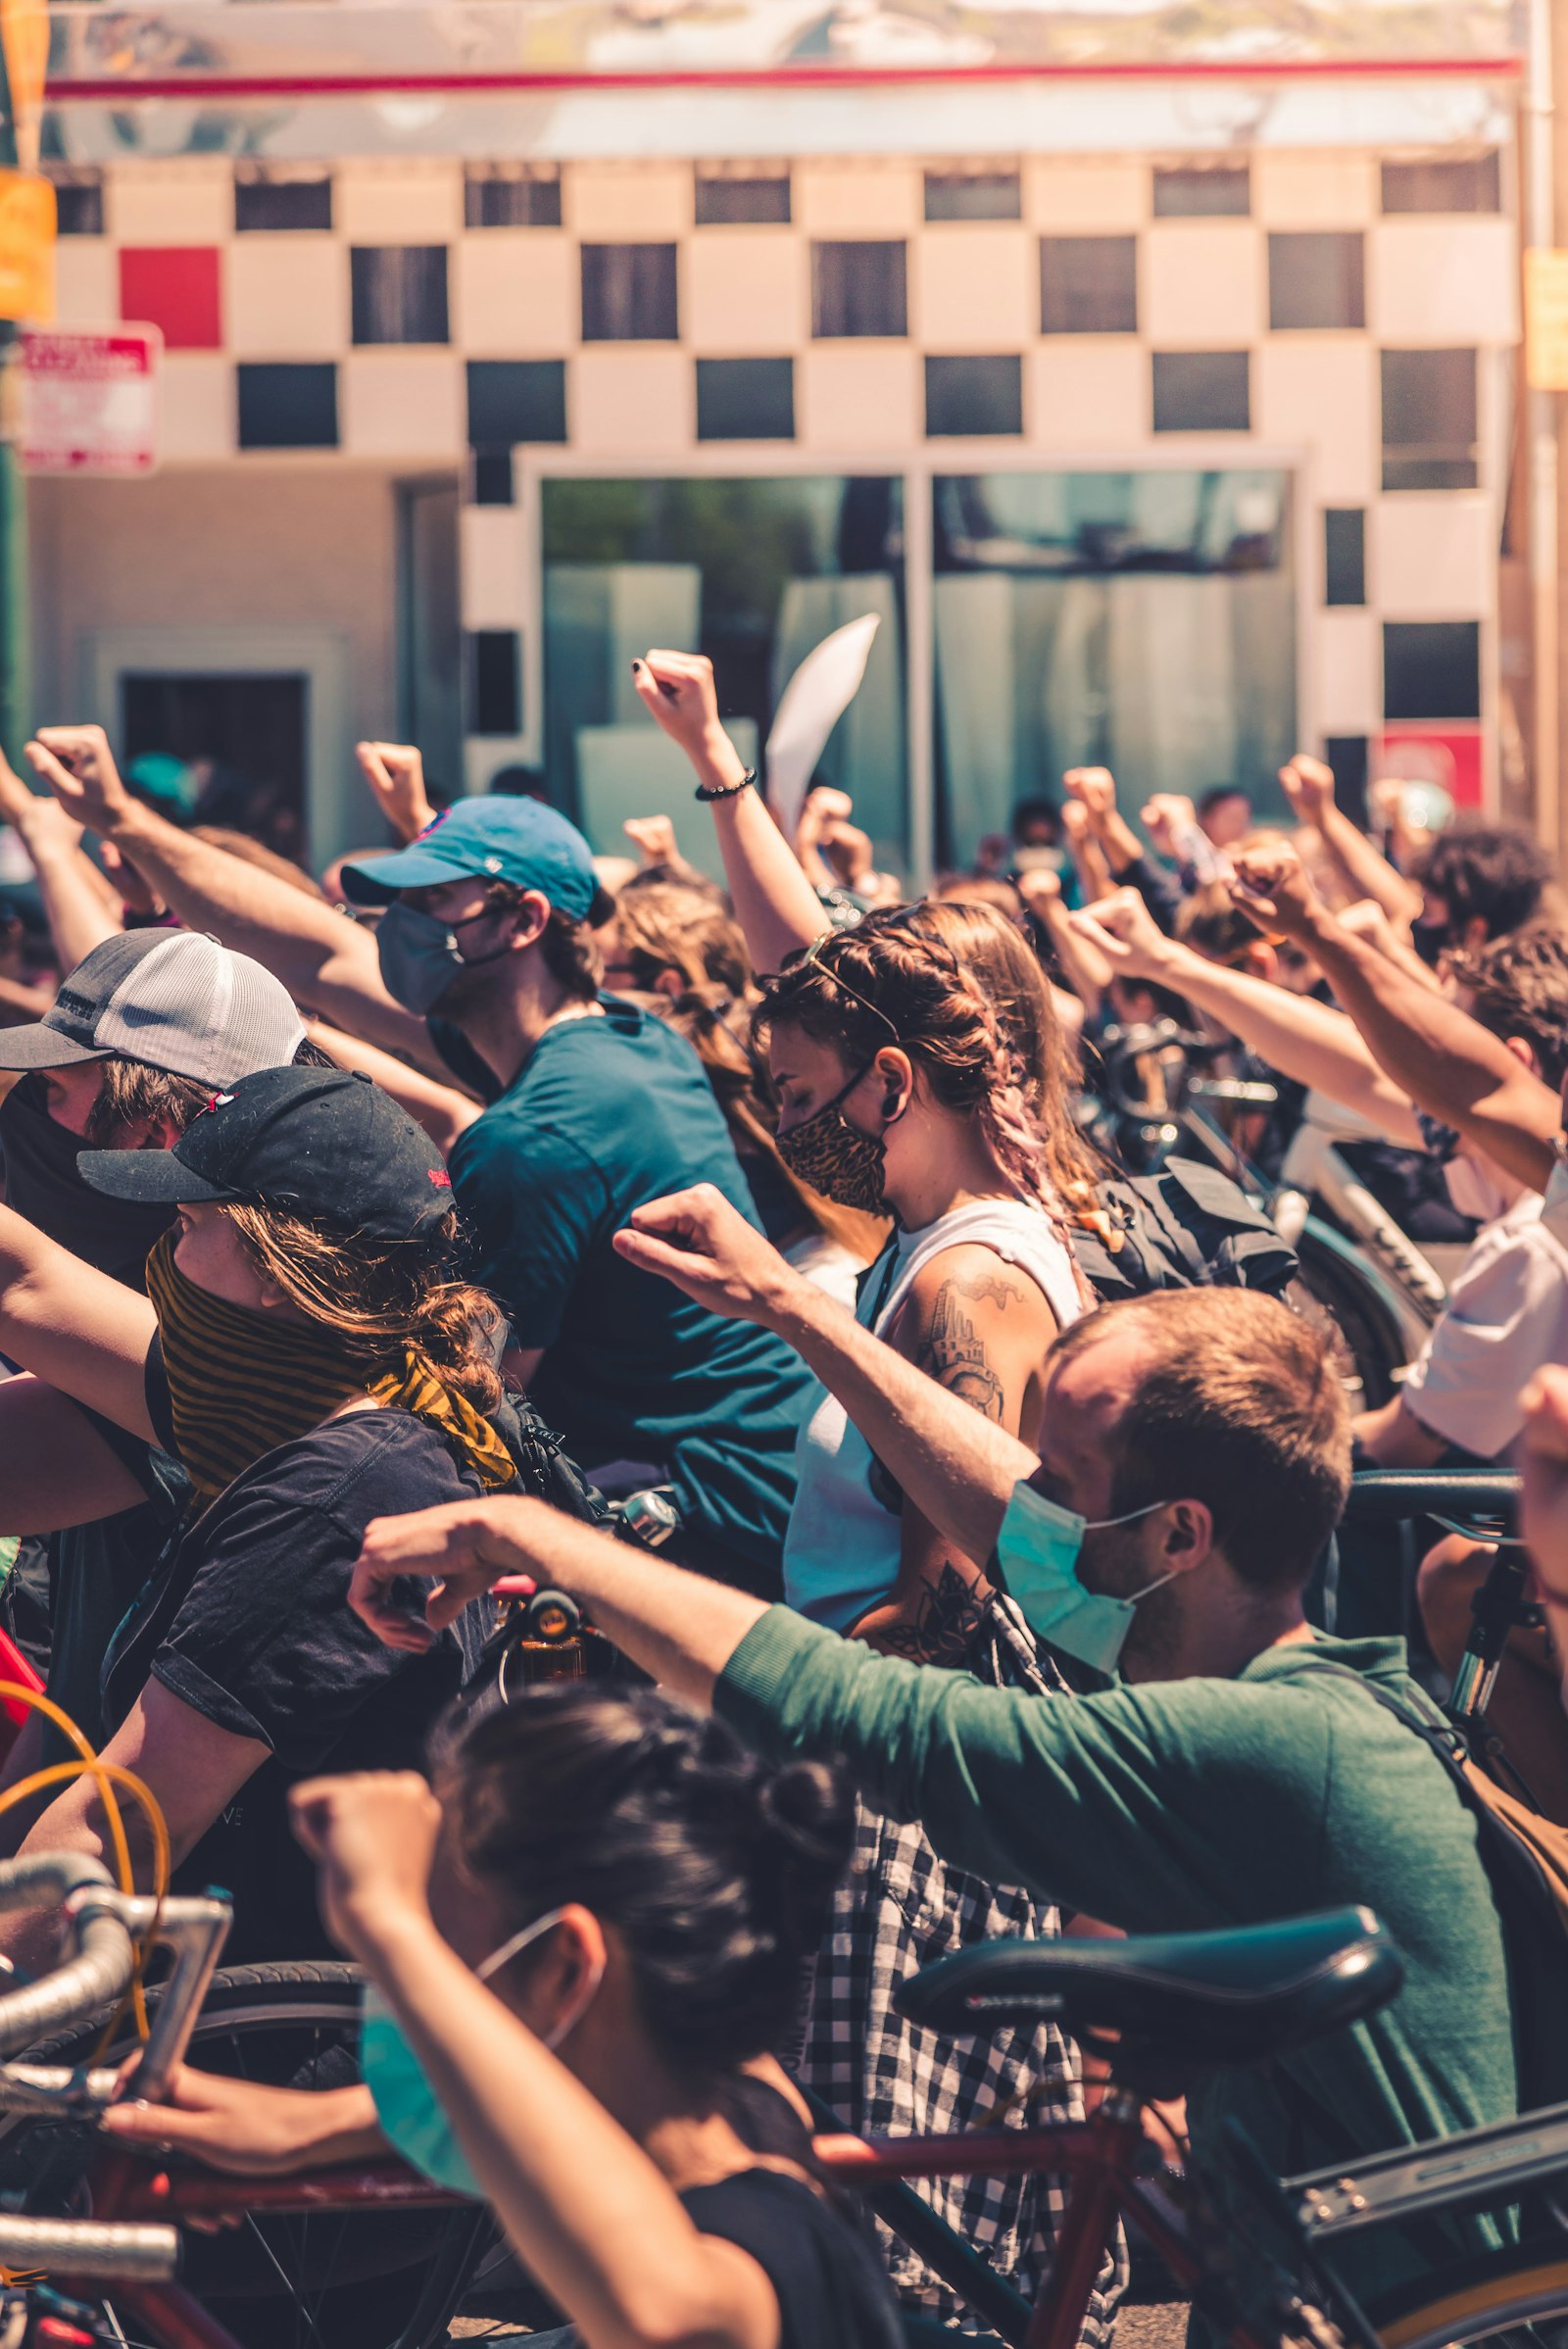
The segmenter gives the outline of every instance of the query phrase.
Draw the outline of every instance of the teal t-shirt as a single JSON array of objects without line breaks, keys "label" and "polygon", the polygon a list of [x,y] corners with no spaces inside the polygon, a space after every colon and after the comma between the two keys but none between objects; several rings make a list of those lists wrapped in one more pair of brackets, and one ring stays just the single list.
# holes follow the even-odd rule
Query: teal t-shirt
[{"label": "teal t-shirt", "polygon": [[755,1224],[756,1210],[707,1076],[689,1044],[623,999],[601,997],[602,1015],[565,1019],[548,1030],[514,1083],[461,1137],[450,1155],[455,1200],[477,1243],[476,1274],[510,1313],[517,1346],[545,1352],[530,1393],[538,1409],[585,1469],[619,1460],[652,1461],[669,1474],[682,1512],[755,1567],[776,1571],[793,1495],[795,1439],[811,1384],[798,1355],[771,1333],[709,1313],[668,1282],[628,1265],[612,1244],[635,1207],[703,1181],[712,1183]]}]

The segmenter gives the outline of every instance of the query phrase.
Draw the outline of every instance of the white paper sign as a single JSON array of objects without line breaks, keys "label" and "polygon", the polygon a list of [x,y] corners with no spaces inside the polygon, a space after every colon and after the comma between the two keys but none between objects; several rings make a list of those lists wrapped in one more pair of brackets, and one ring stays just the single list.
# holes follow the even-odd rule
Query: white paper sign
[{"label": "white paper sign", "polygon": [[158,385],[163,337],[158,327],[128,324],[99,332],[47,328],[25,330],[23,339],[23,465],[29,472],[135,475],[153,471],[158,460]]},{"label": "white paper sign", "polygon": [[840,627],[818,643],[795,670],[780,699],[764,754],[769,804],[786,835],[792,834],[811,777],[832,730],[859,688],[880,618],[872,612]]}]

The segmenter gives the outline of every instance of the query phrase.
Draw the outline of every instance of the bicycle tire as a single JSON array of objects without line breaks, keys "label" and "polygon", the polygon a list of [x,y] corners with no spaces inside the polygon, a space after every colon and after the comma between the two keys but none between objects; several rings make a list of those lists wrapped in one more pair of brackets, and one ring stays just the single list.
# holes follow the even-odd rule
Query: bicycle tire
[{"label": "bicycle tire", "polygon": [[1334,1235],[1317,1231],[1311,1218],[1296,1243],[1299,1268],[1292,1299],[1300,1309],[1301,1301],[1294,1293],[1305,1291],[1309,1318],[1314,1307],[1332,1322],[1345,1351],[1341,1368],[1353,1409],[1379,1408],[1397,1393],[1396,1372],[1403,1368],[1408,1356],[1402,1333],[1373,1283],[1358,1271],[1352,1252]]},{"label": "bicycle tire", "polygon": [[1531,2335],[1533,2349],[1549,2349],[1568,2340],[1568,2247],[1538,2243],[1512,2246],[1443,2270],[1379,2302],[1367,2313],[1384,2349],[1474,2349],[1529,2326],[1542,2328]]},{"label": "bicycle tire", "polygon": [[[246,2349],[436,2349],[495,2230],[487,2211],[466,2206],[428,2214],[380,2212],[250,2216],[237,2236],[187,2235],[185,2282]],[[198,2067],[311,2085],[301,2073],[347,2070],[344,2058],[357,2036],[363,1979],[353,1966],[330,1961],[279,1961],[221,1970],[215,1976],[193,2032],[189,2057]],[[0,2139],[0,2167],[27,2177],[33,2200],[53,2170],[78,2178],[91,2140],[81,2128],[17,2118]],[[83,2026],[27,2050],[27,2060],[42,2063],[118,2062],[135,2046],[128,2020],[101,2058],[95,2048],[113,2009]],[[268,2289],[248,2290],[245,2253],[252,2275],[266,2275]],[[155,1985],[147,1999],[155,2007],[161,1994]]]}]

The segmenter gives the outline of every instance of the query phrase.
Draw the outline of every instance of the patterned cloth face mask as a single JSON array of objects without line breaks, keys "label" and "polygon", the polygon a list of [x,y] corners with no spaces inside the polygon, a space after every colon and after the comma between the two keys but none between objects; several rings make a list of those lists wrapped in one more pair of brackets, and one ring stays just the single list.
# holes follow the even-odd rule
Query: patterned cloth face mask
[{"label": "patterned cloth face mask", "polygon": [[836,1204],[874,1214],[885,1214],[885,1147],[881,1137],[863,1134],[844,1116],[841,1105],[867,1073],[869,1061],[823,1106],[807,1119],[777,1137],[777,1150],[786,1167],[797,1179]]}]

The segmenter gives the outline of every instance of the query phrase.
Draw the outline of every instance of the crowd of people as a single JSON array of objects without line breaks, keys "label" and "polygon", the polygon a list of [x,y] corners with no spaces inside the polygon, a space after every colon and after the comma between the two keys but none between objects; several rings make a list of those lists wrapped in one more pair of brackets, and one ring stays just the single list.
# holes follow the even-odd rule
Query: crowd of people
[{"label": "crowd of people", "polygon": [[[865,2349],[985,2327],[910,2247],[842,2207],[813,2167],[807,2091],[857,2131],[910,2132],[1080,2118],[1102,2084],[1055,2022],[948,2036],[900,2015],[898,1988],[932,1959],[989,1940],[1227,1929],[1364,1902],[1404,1955],[1398,1998],[1264,2070],[1212,2070],[1168,2124],[1201,2155],[1237,2119],[1282,2174],[1503,2120],[1533,2103],[1512,1952],[1474,1820],[1429,1737],[1494,1551],[1436,1528],[1404,1614],[1339,1632],[1323,1593],[1354,1466],[1520,1465],[1543,1618],[1510,1636],[1489,1725],[1544,1821],[1568,1827],[1568,921],[1549,863],[1523,831],[1469,819],[1423,834],[1398,784],[1377,785],[1363,826],[1304,754],[1279,778],[1292,820],[1262,823],[1235,785],[1126,809],[1106,769],[1079,767],[918,900],[881,869],[844,793],[814,790],[788,839],[727,736],[706,660],[651,651],[634,681],[710,812],[723,888],[684,862],[660,810],[609,860],[542,800],[492,794],[436,809],[411,748],[362,745],[370,848],[316,877],[123,779],[101,729],[45,727],[0,798],[36,879],[0,981],[0,1529],[19,1540],[5,1616],[91,1743],[146,1782],[168,1821],[177,1884],[233,1889],[232,1961],[351,1953],[369,1976],[358,2079],[315,2095],[181,2071],[165,2102],[111,2107],[114,2136],[255,2174],[386,2149],[492,2210],[585,2349]],[[1174,1044],[1234,1081],[1234,1152],[1276,1175],[1300,1119],[1334,1105],[1362,1182],[1413,1240],[1463,1248],[1446,1304],[1386,1400],[1367,1396],[1343,1335],[1288,1279],[1288,1249],[1168,1265],[1103,1108],[1102,1069],[1119,1052],[1166,1105]],[[622,1658],[617,1677],[479,1702],[497,1579],[521,1573],[573,1594]],[[1032,2298],[1049,2282],[1064,2202],[1055,2178],[952,2177],[920,2191],[997,2273]],[[1345,2273],[1368,2293],[1497,2241],[1507,2220],[1473,2212],[1352,2240]],[[105,1849],[96,1783],[84,1775],[9,1809],[5,1850]],[[1091,2292],[1085,2341],[1110,2340],[1128,2271],[1118,2242]],[[12,1965],[47,1964],[54,1921],[22,1911],[0,1922]],[[651,1492],[662,1501],[658,1551],[610,1528]],[[16,1739],[5,1784],[53,1757],[41,1723]]]}]

